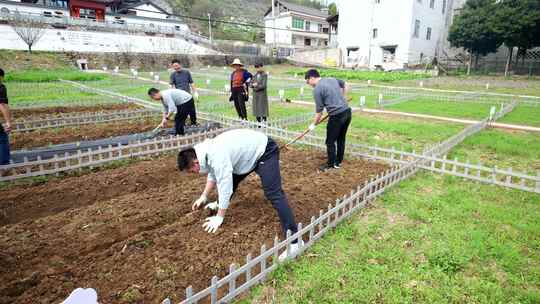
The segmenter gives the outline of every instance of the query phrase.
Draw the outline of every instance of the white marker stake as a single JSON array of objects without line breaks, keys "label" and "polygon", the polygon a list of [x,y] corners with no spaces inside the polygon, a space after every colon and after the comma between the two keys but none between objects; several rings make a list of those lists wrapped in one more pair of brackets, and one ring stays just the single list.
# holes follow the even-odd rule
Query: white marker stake
[{"label": "white marker stake", "polygon": [[490,84],[488,83],[486,83],[486,90],[489,90]]},{"label": "white marker stake", "polygon": [[300,89],[300,94],[302,100],[304,96],[304,88],[303,85]]},{"label": "white marker stake", "polygon": [[106,72],[108,68],[105,66],[102,67],[103,71],[105,71]]},{"label": "white marker stake", "polygon": [[211,80],[209,79],[206,80],[206,85],[209,86],[210,86],[211,82]]},{"label": "white marker stake", "polygon": [[372,84],[372,81],[370,80],[367,81],[368,86]]},{"label": "white marker stake", "polygon": [[154,76],[154,72],[150,72],[150,76]]},{"label": "white marker stake", "polygon": [[134,70],[133,73],[133,75],[136,79],[138,76],[138,71]]},{"label": "white marker stake", "polygon": [[156,83],[158,83],[160,79],[159,74],[155,74],[157,75],[154,75],[154,79]]},{"label": "white marker stake", "polygon": [[494,117],[496,111],[496,107],[492,106],[490,110],[490,121],[492,121]]},{"label": "white marker stake", "polygon": [[114,69],[114,73],[117,74],[119,73],[119,68],[117,65]]},{"label": "white marker stake", "polygon": [[298,78],[298,74],[296,72],[294,75],[294,78]]},{"label": "white marker stake", "polygon": [[425,86],[424,85],[423,81],[420,81],[419,86],[421,87]]},{"label": "white marker stake", "polygon": [[365,107],[366,100],[366,96],[360,96],[360,107],[363,108]]},{"label": "white marker stake", "polygon": [[224,84],[224,88],[225,92],[229,92],[230,86],[226,84],[225,86]]},{"label": "white marker stake", "polygon": [[280,101],[283,101],[284,99],[285,91],[282,89],[280,89],[278,93],[279,93]]},{"label": "white marker stake", "polygon": [[381,93],[379,93],[378,100],[379,105],[381,105],[383,100],[383,94]]}]

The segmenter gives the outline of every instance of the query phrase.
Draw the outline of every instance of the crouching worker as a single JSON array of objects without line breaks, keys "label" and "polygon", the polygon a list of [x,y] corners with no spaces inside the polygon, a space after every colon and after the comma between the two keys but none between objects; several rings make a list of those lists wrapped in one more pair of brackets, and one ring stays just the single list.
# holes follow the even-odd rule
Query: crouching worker
[{"label": "crouching worker", "polygon": [[176,114],[175,119],[175,127],[176,135],[184,135],[185,133],[184,129],[186,120],[188,115],[194,115],[190,117],[195,117],[195,107],[192,95],[185,91],[178,89],[169,89],[161,91],[155,88],[152,88],[147,92],[151,99],[162,102],[163,108],[163,117],[160,126],[162,128],[166,128],[168,120],[170,120],[172,116]]},{"label": "crouching worker", "polygon": [[[207,232],[215,233],[222,224],[230,201],[241,181],[254,171],[260,177],[265,196],[271,202],[279,217],[283,232],[290,230],[293,234],[297,232],[297,227],[294,216],[282,187],[279,162],[279,148],[275,141],[262,133],[251,130],[239,129],[225,132],[212,139],[208,140],[180,152],[178,156],[178,167],[181,172],[185,170],[191,173],[208,174],[206,186],[200,198],[196,200],[192,207],[194,209],[200,208],[202,204],[207,204],[205,208],[218,210],[216,216],[208,217],[202,226]],[[208,195],[217,184],[218,202],[208,204]],[[290,254],[294,256],[298,250],[298,243],[296,239],[291,246]],[[284,260],[288,256],[286,251],[280,256],[280,260]]]}]

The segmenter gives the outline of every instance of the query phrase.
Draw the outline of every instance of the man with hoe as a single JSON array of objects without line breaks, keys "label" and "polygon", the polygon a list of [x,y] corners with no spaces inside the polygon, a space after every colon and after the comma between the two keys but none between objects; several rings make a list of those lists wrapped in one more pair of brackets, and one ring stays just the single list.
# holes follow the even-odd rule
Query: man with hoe
[{"label": "man with hoe", "polygon": [[314,88],[313,93],[316,105],[316,113],[313,122],[309,127],[310,131],[314,130],[316,125],[320,123],[324,108],[330,117],[327,126],[327,136],[326,140],[327,150],[327,163],[322,165],[319,169],[323,171],[330,169],[339,169],[344,159],[346,137],[347,131],[351,121],[352,115],[351,109],[348,105],[345,99],[345,84],[342,80],[338,80],[334,78],[322,78],[317,70],[311,69],[306,72],[305,77],[307,83]]},{"label": "man with hoe", "polygon": [[[225,132],[212,139],[207,140],[190,148],[181,151],[178,155],[178,170],[199,174],[207,174],[207,180],[205,188],[199,199],[196,200],[192,207],[194,210],[200,208],[202,204],[207,204],[205,208],[217,211],[217,215],[207,218],[202,227],[208,232],[215,233],[222,224],[230,201],[241,181],[254,171],[260,178],[265,197],[271,202],[279,217],[284,235],[288,229],[293,234],[297,232],[297,226],[294,216],[282,187],[279,160],[279,148],[275,141],[263,133],[246,129],[238,129]],[[218,202],[208,203],[208,196],[216,185],[218,193]],[[296,255],[299,249],[298,239],[291,243],[290,255]],[[279,256],[280,260],[284,260],[288,255],[287,250]]]}]

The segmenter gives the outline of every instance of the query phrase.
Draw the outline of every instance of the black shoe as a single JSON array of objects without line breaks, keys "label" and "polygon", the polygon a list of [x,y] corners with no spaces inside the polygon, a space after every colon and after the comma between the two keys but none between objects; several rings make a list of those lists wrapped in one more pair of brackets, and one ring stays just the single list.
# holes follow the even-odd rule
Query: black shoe
[{"label": "black shoe", "polygon": [[341,167],[341,163],[337,163],[335,164],[334,164],[333,168],[336,169],[340,169]]},{"label": "black shoe", "polygon": [[319,167],[319,171],[324,172],[326,171],[335,168],[332,166],[327,165],[329,164],[324,164]]}]

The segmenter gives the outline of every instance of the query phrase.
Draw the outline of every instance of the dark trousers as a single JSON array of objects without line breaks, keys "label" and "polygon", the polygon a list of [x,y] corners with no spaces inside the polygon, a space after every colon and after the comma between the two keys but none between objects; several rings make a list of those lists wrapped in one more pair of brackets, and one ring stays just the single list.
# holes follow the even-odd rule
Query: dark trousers
[{"label": "dark trousers", "polygon": [[196,113],[194,101],[192,98],[190,101],[179,106],[177,106],[177,111],[175,119],[175,127],[176,135],[185,135],[185,131],[184,129],[186,120],[188,115],[190,116],[192,124],[196,124]]},{"label": "dark trousers", "polygon": [[[271,201],[273,208],[277,211],[284,235],[288,229],[293,234],[297,232],[297,227],[294,216],[282,187],[279,162],[279,148],[275,141],[269,138],[265,152],[259,160],[254,170],[261,180],[262,185],[266,198]],[[233,196],[241,181],[247,177],[250,173],[246,174],[240,175],[233,174]]]},{"label": "dark trousers", "polygon": [[240,119],[248,120],[247,119],[246,101],[247,95],[246,97],[245,91],[243,87],[236,87],[238,88],[233,87],[231,93],[231,98],[234,102],[235,108]]},{"label": "dark trousers", "polygon": [[[327,136],[326,140],[328,160],[328,166],[333,166],[336,164],[341,164],[344,158],[345,147],[346,137],[347,131],[351,121],[352,116],[351,109],[345,111],[333,116],[330,116],[327,126]],[[336,144],[337,146],[337,152],[336,149]]]},{"label": "dark trousers", "polygon": [[9,164],[10,160],[10,151],[8,134],[2,130],[1,132],[0,130],[0,165],[5,165]]}]

